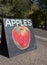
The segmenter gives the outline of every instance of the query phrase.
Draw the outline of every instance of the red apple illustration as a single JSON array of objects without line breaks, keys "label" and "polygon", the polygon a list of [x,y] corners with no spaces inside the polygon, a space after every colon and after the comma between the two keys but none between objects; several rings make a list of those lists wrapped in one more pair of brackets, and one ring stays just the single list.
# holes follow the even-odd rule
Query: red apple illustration
[{"label": "red apple illustration", "polygon": [[12,37],[15,44],[18,48],[22,50],[28,48],[30,43],[30,31],[27,27],[23,26],[17,26],[19,27],[14,27],[12,31]]}]

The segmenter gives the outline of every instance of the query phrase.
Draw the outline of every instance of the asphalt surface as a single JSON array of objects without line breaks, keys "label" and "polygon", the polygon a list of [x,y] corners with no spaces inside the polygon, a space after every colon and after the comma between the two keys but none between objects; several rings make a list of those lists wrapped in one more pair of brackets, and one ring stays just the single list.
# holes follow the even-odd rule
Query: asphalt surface
[{"label": "asphalt surface", "polygon": [[34,34],[39,36],[42,37],[47,38],[47,30],[39,29],[35,28],[34,30]]},{"label": "asphalt surface", "polygon": [[[1,55],[1,50],[0,50],[0,65],[47,65],[47,31],[41,29],[34,29],[34,33],[35,35],[38,35],[35,37],[36,40],[36,43],[37,43],[37,49],[34,50],[32,51],[27,52],[22,54],[18,55],[14,57],[9,58],[5,57],[5,56]],[[37,37],[38,36],[38,37]],[[45,40],[46,39],[46,40]]]},{"label": "asphalt surface", "polygon": [[40,41],[42,45],[47,46],[47,30],[39,29],[35,28],[34,30],[35,38]]}]

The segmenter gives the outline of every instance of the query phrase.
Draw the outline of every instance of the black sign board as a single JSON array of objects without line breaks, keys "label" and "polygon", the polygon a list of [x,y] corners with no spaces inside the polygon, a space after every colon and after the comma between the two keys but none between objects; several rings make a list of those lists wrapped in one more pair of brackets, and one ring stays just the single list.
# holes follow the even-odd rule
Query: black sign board
[{"label": "black sign board", "polygon": [[30,51],[36,48],[36,44],[33,30],[32,21],[33,20],[27,19],[13,19],[9,18],[5,18],[3,19],[2,30],[2,47],[7,50],[7,53],[9,57],[15,56],[22,53],[29,51]]}]

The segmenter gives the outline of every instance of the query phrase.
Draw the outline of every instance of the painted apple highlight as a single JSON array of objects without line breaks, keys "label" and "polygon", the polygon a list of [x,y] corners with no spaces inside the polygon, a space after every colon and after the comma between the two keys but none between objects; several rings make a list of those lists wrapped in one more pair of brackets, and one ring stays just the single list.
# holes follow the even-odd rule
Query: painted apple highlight
[{"label": "painted apple highlight", "polygon": [[30,43],[30,31],[27,27],[23,26],[17,26],[19,27],[14,27],[12,31],[12,37],[15,44],[18,48],[22,50],[28,48]]}]

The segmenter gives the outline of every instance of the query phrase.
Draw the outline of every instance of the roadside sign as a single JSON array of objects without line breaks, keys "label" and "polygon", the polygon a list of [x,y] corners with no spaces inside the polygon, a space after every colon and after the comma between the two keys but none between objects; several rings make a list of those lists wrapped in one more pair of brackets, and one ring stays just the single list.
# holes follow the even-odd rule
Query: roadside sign
[{"label": "roadside sign", "polygon": [[7,53],[9,57],[15,56],[22,53],[33,50],[34,49],[37,47],[36,44],[33,30],[32,21],[33,20],[27,19],[15,19],[7,18],[3,18],[2,29],[2,41],[1,39],[2,43],[1,43],[3,48],[7,50]]}]

